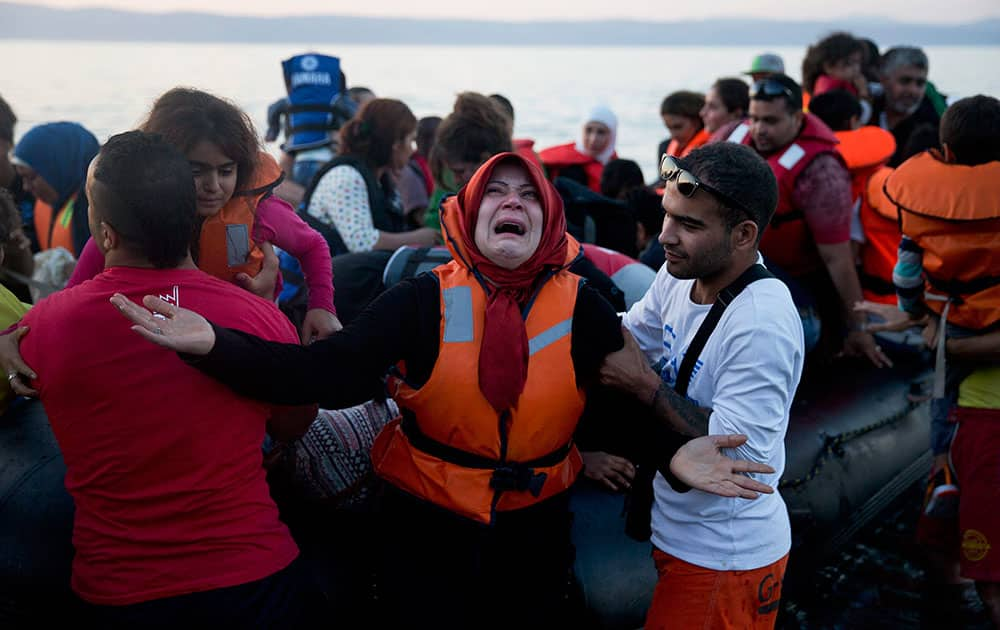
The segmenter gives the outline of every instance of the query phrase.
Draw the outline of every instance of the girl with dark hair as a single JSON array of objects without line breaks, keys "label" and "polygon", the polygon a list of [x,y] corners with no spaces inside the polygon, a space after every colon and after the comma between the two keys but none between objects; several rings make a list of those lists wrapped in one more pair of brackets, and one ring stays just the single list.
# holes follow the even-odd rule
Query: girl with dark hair
[{"label": "girl with dark hair", "polygon": [[720,128],[733,121],[742,120],[747,114],[749,107],[749,87],[743,80],[736,78],[719,78],[709,89],[705,94],[704,103],[699,112],[705,128],[709,134],[713,134]]},{"label": "girl with dark hair", "polygon": [[869,92],[867,82],[862,71],[866,56],[866,48],[862,42],[846,32],[836,32],[826,37],[808,48],[807,52],[802,64],[802,89],[814,97],[825,92],[837,89],[846,90],[860,99],[869,99]]},{"label": "girl with dark hair", "polygon": [[393,250],[404,245],[433,246],[437,241],[437,232],[429,228],[407,229],[407,220],[393,179],[406,167],[414,149],[417,121],[409,108],[403,102],[393,99],[376,98],[364,104],[355,117],[340,129],[339,156],[325,165],[314,178],[301,206],[304,219],[324,236],[333,254],[368,252],[374,250]]},{"label": "girl with dark hair", "polygon": [[684,157],[693,150],[705,144],[709,138],[709,132],[704,128],[704,124],[700,115],[700,111],[705,101],[705,96],[700,93],[688,91],[679,91],[670,94],[663,100],[660,111],[664,124],[670,133],[670,139],[665,150],[666,154],[678,157]]},{"label": "girl with dark hair", "polygon": [[[271,243],[301,261],[309,290],[309,306],[300,330],[302,343],[328,336],[340,328],[333,302],[332,268],[328,249],[322,237],[303,222],[286,202],[272,195],[271,191],[284,177],[274,158],[262,151],[250,117],[234,104],[205,92],[188,88],[174,88],[157,99],[141,129],[161,136],[186,155],[192,165],[200,223],[192,252],[200,269],[221,279],[234,282],[269,300],[276,298],[282,287],[280,274],[272,285],[270,274],[260,274],[265,256],[260,244]],[[85,249],[68,286],[90,279],[104,269],[103,258],[91,240]]]}]

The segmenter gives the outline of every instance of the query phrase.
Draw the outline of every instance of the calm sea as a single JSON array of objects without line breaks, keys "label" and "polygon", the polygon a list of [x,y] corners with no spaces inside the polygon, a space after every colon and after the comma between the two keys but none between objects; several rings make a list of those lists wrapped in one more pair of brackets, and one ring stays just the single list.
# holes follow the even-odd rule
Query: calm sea
[{"label": "calm sea", "polygon": [[[114,133],[134,127],[157,95],[177,85],[195,86],[232,99],[248,111],[263,134],[266,107],[284,93],[279,61],[310,49],[340,57],[350,85],[367,85],[380,96],[399,98],[408,104],[417,116],[448,114],[458,91],[501,92],[513,101],[516,111],[516,136],[531,137],[542,147],[574,139],[583,114],[596,102],[608,103],[619,116],[618,154],[638,161],[648,179],[652,177],[657,144],[666,134],[658,113],[661,99],[679,88],[703,91],[718,77],[740,73],[760,49],[737,47],[499,47],[290,45],[66,42],[0,40],[0,58],[8,60],[0,79],[0,92],[19,115],[19,135],[38,122],[75,119],[93,131],[101,141]],[[979,93],[1000,95],[1000,47],[927,47],[931,63],[931,78],[951,99]],[[798,76],[804,48],[778,48],[792,76]]]}]

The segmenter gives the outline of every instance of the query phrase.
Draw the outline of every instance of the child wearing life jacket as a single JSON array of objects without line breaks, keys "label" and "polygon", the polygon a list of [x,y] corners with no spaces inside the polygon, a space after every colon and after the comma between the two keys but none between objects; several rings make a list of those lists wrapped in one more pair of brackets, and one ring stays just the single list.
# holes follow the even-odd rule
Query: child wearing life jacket
[{"label": "child wearing life jacket", "polygon": [[862,71],[866,56],[866,50],[863,43],[847,32],[838,32],[830,35],[809,47],[802,64],[803,90],[810,94],[809,111],[812,111],[812,99],[831,90],[844,90],[861,100],[862,106],[861,124],[866,124],[871,117],[870,94],[867,82]]},{"label": "child wearing life jacket", "polygon": [[[885,181],[885,195],[899,207],[902,237],[893,277],[903,315],[894,317],[869,302],[858,309],[881,314],[897,327],[911,325],[929,315],[925,337],[936,349],[936,365],[931,406],[931,437],[935,463],[928,497],[933,500],[948,493],[954,501],[957,492],[950,488],[949,464],[953,469],[962,493],[957,495],[962,575],[974,580],[994,623],[1000,626],[1000,559],[987,553],[990,543],[1000,538],[1000,516],[994,508],[1000,497],[1000,482],[995,471],[1000,469],[1000,361],[1000,258],[995,254],[1000,244],[1000,100],[981,95],[959,100],[946,111],[940,126],[941,152],[929,151],[912,157],[897,168]],[[934,511],[933,502],[928,502],[927,513]]]},{"label": "child wearing life jacket", "polygon": [[710,135],[704,124],[701,115],[701,110],[705,102],[705,95],[697,92],[687,91],[679,91],[670,94],[662,101],[660,111],[664,124],[670,133],[670,138],[665,149],[659,151],[658,158],[664,153],[677,157],[684,157],[693,150],[707,143]]},{"label": "child wearing life jacket", "polygon": [[[284,177],[274,158],[261,150],[253,125],[246,113],[227,101],[202,91],[186,88],[174,88],[158,98],[141,130],[161,135],[185,154],[191,163],[196,187],[198,212],[203,221],[191,251],[200,269],[223,280],[234,282],[270,300],[280,295],[282,285],[280,274],[272,288],[269,278],[255,278],[263,267],[264,254],[259,244],[270,243],[296,257],[302,265],[309,290],[309,305],[300,332],[302,343],[328,336],[340,328],[333,303],[332,265],[328,247],[323,237],[303,222],[289,204],[269,193]],[[85,248],[69,286],[93,277],[103,269],[103,259],[91,241]]]}]

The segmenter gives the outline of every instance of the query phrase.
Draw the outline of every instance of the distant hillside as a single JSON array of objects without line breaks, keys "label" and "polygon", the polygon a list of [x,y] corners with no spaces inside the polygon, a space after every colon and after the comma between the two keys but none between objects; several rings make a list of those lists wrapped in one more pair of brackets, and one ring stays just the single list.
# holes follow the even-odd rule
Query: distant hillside
[{"label": "distant hillside", "polygon": [[0,38],[114,41],[239,42],[273,43],[282,42],[319,42],[393,44],[518,45],[654,46],[659,45],[804,45],[833,30],[844,29],[862,34],[885,46],[903,43],[922,45],[1000,45],[1000,19],[957,25],[912,24],[871,17],[824,22],[814,21],[789,22],[739,19],[666,22],[613,21],[516,23],[462,20],[365,18],[352,16],[246,17],[187,12],[156,14],[103,9],[67,10],[0,2]]}]

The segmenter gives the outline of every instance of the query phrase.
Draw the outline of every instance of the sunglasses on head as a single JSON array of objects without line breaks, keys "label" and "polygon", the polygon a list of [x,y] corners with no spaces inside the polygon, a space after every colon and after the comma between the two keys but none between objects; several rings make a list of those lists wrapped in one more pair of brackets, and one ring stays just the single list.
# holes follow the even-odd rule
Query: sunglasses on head
[{"label": "sunglasses on head", "polygon": [[768,100],[772,98],[784,95],[794,103],[801,102],[801,97],[796,96],[790,88],[777,80],[766,78],[754,83],[751,89],[751,99],[760,100]]},{"label": "sunglasses on head", "polygon": [[717,189],[699,180],[694,174],[680,166],[674,156],[664,154],[661,159],[660,166],[660,176],[663,181],[668,182],[675,180],[677,189],[684,197],[691,198],[699,188],[704,190],[715,197],[727,207],[739,209],[749,216],[753,216],[749,209],[742,203]]}]

